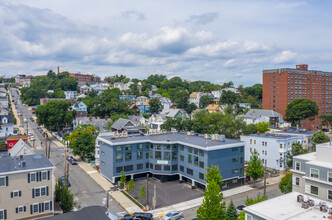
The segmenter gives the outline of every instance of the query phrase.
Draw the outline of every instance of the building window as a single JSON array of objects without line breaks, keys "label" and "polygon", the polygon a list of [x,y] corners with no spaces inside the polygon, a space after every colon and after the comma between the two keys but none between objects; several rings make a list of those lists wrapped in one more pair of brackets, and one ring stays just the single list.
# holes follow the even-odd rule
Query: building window
[{"label": "building window", "polygon": [[180,171],[183,172],[184,172],[184,167],[182,166],[180,166]]},{"label": "building window", "polygon": [[194,156],[194,165],[197,166],[198,166],[198,156]]},{"label": "building window", "polygon": [[310,177],[315,178],[319,178],[319,171],[316,169],[310,168]]},{"label": "building window", "polygon": [[137,164],[137,170],[142,170],[143,168],[143,164]]},{"label": "building window", "polygon": [[239,170],[237,169],[233,169],[232,172],[234,174],[239,172]]},{"label": "building window", "polygon": [[252,139],[250,139],[250,144],[252,144]]},{"label": "building window", "polygon": [[327,198],[328,200],[332,200],[332,190],[328,190],[328,194]]},{"label": "building window", "polygon": [[124,166],[124,172],[131,171],[133,171],[133,165],[126,165],[128,166]]},{"label": "building window", "polygon": [[153,169],[153,165],[154,164],[150,163],[150,169]]},{"label": "building window", "polygon": [[188,152],[191,153],[192,153],[192,148],[190,147],[188,147]]},{"label": "building window", "polygon": [[4,220],[6,216],[5,212],[7,211],[4,210],[0,210],[0,220]]},{"label": "building window", "polygon": [[192,175],[193,175],[193,170],[189,168],[187,168],[187,174]]},{"label": "building window", "polygon": [[101,164],[104,165],[105,165],[104,161],[102,161]]},{"label": "building window", "polygon": [[204,180],[204,174],[203,173],[199,173],[199,178],[203,180]]},{"label": "building window", "polygon": [[299,186],[300,184],[300,179],[301,178],[297,177],[295,179],[295,185]]},{"label": "building window", "polygon": [[[20,213],[24,212],[24,206],[18,206],[16,209],[16,213]],[[0,217],[0,219],[1,219],[1,218]]]},{"label": "building window", "polygon": [[242,156],[240,162],[243,163],[244,162],[244,158]]},{"label": "building window", "polygon": [[172,171],[176,171],[178,168],[178,166],[176,165],[172,165]]},{"label": "building window", "polygon": [[150,150],[150,159],[153,159],[153,150]]},{"label": "building window", "polygon": [[182,155],[180,155],[180,161],[184,162],[184,156]]},{"label": "building window", "polygon": [[235,163],[233,162],[238,162],[239,160],[239,158],[232,158],[232,162]]},{"label": "building window", "polygon": [[161,150],[161,145],[157,144],[158,145],[154,145],[156,146],[156,150]]},{"label": "building window", "polygon": [[39,204],[33,204],[32,207],[32,213],[39,213]]},{"label": "building window", "polygon": [[199,150],[199,156],[205,157],[204,156],[204,151],[203,150]]},{"label": "building window", "polygon": [[256,140],[254,140],[254,144],[256,144]]},{"label": "building window", "polygon": [[6,182],[6,176],[2,176],[1,178],[0,176],[0,187],[6,186],[7,185]]},{"label": "building window", "polygon": [[138,144],[137,147],[138,150],[142,150],[143,148],[143,144]]},{"label": "building window", "polygon": [[21,193],[19,192],[21,191],[15,190],[17,191],[13,191],[11,194],[11,198],[19,197]]},{"label": "building window", "polygon": [[192,164],[192,155],[189,154],[188,157],[188,163],[191,164]]},{"label": "building window", "polygon": [[182,145],[180,145],[180,150],[183,151],[184,151],[184,146]]},{"label": "building window", "polygon": [[34,193],[34,197],[40,197],[48,195],[48,188],[46,185],[45,187],[41,187],[33,189]]},{"label": "building window", "polygon": [[199,167],[204,169],[204,162],[200,161],[199,162]]},{"label": "building window", "polygon": [[165,150],[170,150],[170,145],[165,145]]},{"label": "building window", "polygon": [[198,155],[198,149],[194,148],[193,152],[194,152],[195,155]]},{"label": "building window", "polygon": [[155,151],[155,159],[157,160],[161,160],[162,156],[161,155],[161,151]]},{"label": "building window", "polygon": [[155,166],[155,170],[161,170],[161,165],[157,164]]},{"label": "building window", "polygon": [[330,172],[328,172],[328,182],[332,182],[332,173]]},{"label": "building window", "polygon": [[149,157],[149,153],[147,151],[146,153],[146,159],[150,158]]},{"label": "building window", "polygon": [[126,152],[125,155],[125,161],[130,161],[132,158],[132,153],[130,152]]},{"label": "building window", "polygon": [[52,202],[44,202],[44,211],[50,211],[51,209],[51,204],[50,203]]},{"label": "building window", "polygon": [[164,155],[164,160],[170,160],[170,152],[165,152],[163,153]]},{"label": "building window", "polygon": [[123,167],[122,166],[120,167],[116,167],[116,173],[121,173],[122,170],[123,172]]},{"label": "building window", "polygon": [[295,168],[296,170],[300,170],[301,168],[301,163],[299,162],[295,162]]},{"label": "building window", "polygon": [[170,165],[164,165],[164,171],[170,171]]},{"label": "building window", "polygon": [[318,187],[314,186],[311,185],[310,188],[310,193],[314,195],[318,195]]},{"label": "building window", "polygon": [[132,150],[132,146],[130,145],[126,145],[125,148],[126,151],[131,151]]},{"label": "building window", "polygon": [[48,179],[48,171],[42,171],[41,174],[41,181],[49,180]]},{"label": "building window", "polygon": [[150,144],[150,149],[153,149],[154,148],[153,144]]},{"label": "building window", "polygon": [[238,151],[238,147],[234,147],[233,149],[232,147],[232,151]]},{"label": "building window", "polygon": [[175,151],[177,150],[177,145],[175,144],[172,145],[172,150]]},{"label": "building window", "polygon": [[173,151],[175,152],[172,152],[172,160],[177,160],[177,155],[178,155],[177,151]]},{"label": "building window", "polygon": [[105,154],[103,150],[101,153],[103,156]]},{"label": "building window", "polygon": [[35,172],[31,173],[30,174],[30,182],[36,182],[37,180],[37,173]]},{"label": "building window", "polygon": [[280,149],[282,149],[282,144],[280,144]]},{"label": "building window", "polygon": [[121,146],[117,146],[116,149],[116,151],[123,151],[123,147]]},{"label": "building window", "polygon": [[122,162],[123,161],[123,157],[122,159],[123,155],[121,151],[120,153],[116,153],[116,162]]},{"label": "building window", "polygon": [[137,151],[137,160],[139,160],[143,159],[143,151]]}]

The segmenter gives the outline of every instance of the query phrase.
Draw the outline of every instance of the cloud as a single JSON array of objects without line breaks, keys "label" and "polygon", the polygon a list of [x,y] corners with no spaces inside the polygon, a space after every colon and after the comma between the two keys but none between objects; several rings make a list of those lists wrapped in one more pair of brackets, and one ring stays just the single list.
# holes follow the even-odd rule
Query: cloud
[{"label": "cloud", "polygon": [[190,22],[192,22],[196,24],[200,24],[203,25],[212,22],[218,18],[218,12],[209,12],[207,13],[206,13],[198,15],[192,15],[185,21]]},{"label": "cloud", "polygon": [[287,50],[283,51],[276,56],[273,60],[274,63],[278,64],[287,63],[291,63],[295,61],[298,56],[298,54],[294,52],[288,51],[290,50]]},{"label": "cloud", "polygon": [[223,65],[225,67],[234,67],[235,65],[235,59],[230,59],[226,61]]},{"label": "cloud", "polygon": [[131,10],[132,11],[128,11],[122,12],[121,17],[128,19],[132,19],[140,21],[142,21],[146,19],[146,16],[142,13],[137,11]]}]

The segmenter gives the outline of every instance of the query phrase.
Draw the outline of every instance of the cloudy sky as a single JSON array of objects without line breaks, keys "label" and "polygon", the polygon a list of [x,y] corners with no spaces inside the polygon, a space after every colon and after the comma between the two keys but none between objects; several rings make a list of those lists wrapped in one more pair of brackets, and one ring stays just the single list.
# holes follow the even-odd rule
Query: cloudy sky
[{"label": "cloudy sky", "polygon": [[169,77],[178,76],[190,80],[206,80],[217,83],[233,80],[237,84],[251,85],[262,81],[262,69],[293,67],[299,63],[308,63],[310,69],[332,71],[332,20],[331,15],[332,1],[326,0],[299,1],[239,0],[226,1],[218,0],[130,0],[55,0],[0,0],[0,74],[8,76],[19,74],[44,74],[50,69],[56,70],[59,65],[61,71],[88,73],[94,73],[102,77],[119,74],[142,79],[151,74],[164,74]]}]

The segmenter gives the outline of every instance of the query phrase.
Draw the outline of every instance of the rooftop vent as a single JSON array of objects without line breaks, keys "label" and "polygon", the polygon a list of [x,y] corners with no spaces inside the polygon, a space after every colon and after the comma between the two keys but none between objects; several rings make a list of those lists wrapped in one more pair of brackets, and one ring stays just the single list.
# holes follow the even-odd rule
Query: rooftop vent
[{"label": "rooftop vent", "polygon": [[20,160],[23,160],[23,155],[18,156],[20,157]]},{"label": "rooftop vent", "polygon": [[26,161],[22,161],[21,164],[22,167],[26,167]]},{"label": "rooftop vent", "polygon": [[204,138],[207,139],[211,139],[211,134],[204,134]]},{"label": "rooftop vent", "polygon": [[171,133],[177,133],[178,132],[175,128],[171,128]]}]

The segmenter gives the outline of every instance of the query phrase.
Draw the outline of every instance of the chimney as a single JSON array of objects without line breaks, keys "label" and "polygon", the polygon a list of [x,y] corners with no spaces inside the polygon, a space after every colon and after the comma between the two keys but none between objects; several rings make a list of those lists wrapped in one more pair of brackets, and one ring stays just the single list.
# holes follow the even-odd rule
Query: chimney
[{"label": "chimney", "polygon": [[58,73],[59,75],[60,68],[59,70],[59,65],[57,68]]},{"label": "chimney", "polygon": [[106,115],[105,118],[106,122],[108,118]]},{"label": "chimney", "polygon": [[257,131],[257,134],[260,135],[260,131]]}]

